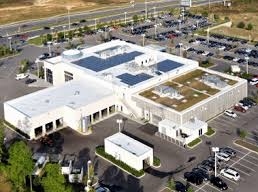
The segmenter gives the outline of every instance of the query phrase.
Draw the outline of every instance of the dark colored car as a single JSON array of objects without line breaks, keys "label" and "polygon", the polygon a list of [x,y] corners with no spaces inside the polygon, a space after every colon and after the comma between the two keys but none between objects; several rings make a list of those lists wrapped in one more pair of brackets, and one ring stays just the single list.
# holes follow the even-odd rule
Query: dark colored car
[{"label": "dark colored car", "polygon": [[252,107],[251,103],[246,100],[241,100],[238,102],[244,106],[248,106],[246,107],[250,108]]},{"label": "dark colored car", "polygon": [[50,30],[50,27],[46,26],[44,26],[43,29],[46,30]]},{"label": "dark colored car", "polygon": [[247,97],[242,100],[248,102],[253,106],[256,106],[257,105],[255,101],[252,99]]},{"label": "dark colored car", "polygon": [[215,177],[214,174],[212,177],[211,175],[210,182],[211,184],[215,186],[221,190],[227,190],[228,188],[227,184],[220,178],[219,177]]},{"label": "dark colored car", "polygon": [[223,147],[218,149],[220,150],[218,151],[223,152],[231,156],[231,157],[235,157],[236,155],[236,151],[228,147]]},{"label": "dark colored car", "polygon": [[197,168],[193,168],[192,171],[192,172],[197,174],[201,176],[205,182],[206,181],[209,180],[209,176],[208,172],[207,172],[202,169]]},{"label": "dark colored car", "polygon": [[36,79],[32,79],[28,78],[30,79],[26,79],[25,84],[29,84],[33,83],[37,81]]},{"label": "dark colored car", "polygon": [[210,166],[206,165],[198,164],[197,167],[198,168],[202,169],[207,172],[211,172],[212,170],[212,168]]},{"label": "dark colored car", "polygon": [[186,186],[182,183],[178,181],[175,181],[175,190],[178,192],[186,192],[187,190]]},{"label": "dark colored car", "polygon": [[186,172],[185,174],[184,172],[184,177],[186,180],[187,181],[197,185],[201,185],[203,182],[203,178],[199,176],[199,175],[192,172]]}]

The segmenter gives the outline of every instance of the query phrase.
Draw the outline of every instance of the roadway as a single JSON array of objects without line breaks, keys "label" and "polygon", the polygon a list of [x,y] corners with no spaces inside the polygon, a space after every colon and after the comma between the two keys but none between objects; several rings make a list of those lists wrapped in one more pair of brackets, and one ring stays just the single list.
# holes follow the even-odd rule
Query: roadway
[{"label": "roadway", "polygon": [[[55,30],[60,31],[69,28],[68,23],[68,15],[60,15],[56,16],[47,18],[26,21],[9,24],[3,25],[0,26],[0,35],[4,37],[12,36],[16,34],[25,34],[30,37],[36,36],[52,32],[49,30],[43,30],[43,26],[55,26]],[[95,18],[98,24],[100,23],[112,21],[120,19],[124,19],[125,15],[125,12],[127,12],[127,17],[129,18],[136,14],[145,15],[145,2],[139,2],[134,5],[134,7],[129,4],[127,6],[119,7],[111,9],[97,10],[88,11],[76,13],[70,13],[70,19],[71,23],[80,21],[80,20],[84,19],[87,21],[86,25],[95,25]],[[167,8],[178,7],[179,5],[179,0],[163,0],[157,1],[147,2],[147,10],[148,14],[161,11]],[[195,0],[192,2],[193,6],[197,6],[206,4],[211,3],[222,2],[222,0]]]}]

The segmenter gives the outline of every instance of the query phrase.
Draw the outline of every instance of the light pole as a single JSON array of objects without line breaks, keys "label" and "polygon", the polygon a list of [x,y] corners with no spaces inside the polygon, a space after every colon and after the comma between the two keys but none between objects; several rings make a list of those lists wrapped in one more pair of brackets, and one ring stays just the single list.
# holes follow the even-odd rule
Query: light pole
[{"label": "light pole", "polygon": [[125,16],[124,21],[126,26],[127,21],[125,20],[127,20],[126,16],[127,12],[124,12]]},{"label": "light pole", "polygon": [[156,18],[156,7],[154,5],[153,10],[153,17]]},{"label": "light pole", "polygon": [[148,13],[147,12],[147,0],[145,0],[145,20],[147,20]]},{"label": "light pole", "polygon": [[247,56],[245,57],[246,63],[246,71],[247,75],[249,72],[248,68],[249,62],[249,57]]},{"label": "light pole", "polygon": [[198,29],[199,25],[199,20],[197,20],[196,23],[197,24],[196,26]]},{"label": "light pole", "polygon": [[71,26],[70,13],[70,7],[67,8],[68,14],[68,26],[69,32],[71,30]]},{"label": "light pole", "polygon": [[183,43],[179,43],[179,50],[180,48],[179,53],[180,57],[182,57],[182,47]]},{"label": "light pole", "polygon": [[52,36],[51,41],[53,44],[54,34],[54,29],[55,28],[51,27],[51,34]]},{"label": "light pole", "polygon": [[210,30],[208,26],[207,33],[207,43],[209,43],[209,30]]},{"label": "light pole", "polygon": [[155,24],[154,26],[155,32],[155,39],[157,35],[157,26],[159,25]]},{"label": "light pole", "polygon": [[219,152],[219,148],[217,147],[212,147],[212,151],[214,152],[215,160],[215,177],[217,177],[217,152]]},{"label": "light pole", "polygon": [[95,17],[95,32],[97,29],[97,19]]},{"label": "light pole", "polygon": [[179,26],[179,30],[181,30],[181,20],[178,20]]},{"label": "light pole", "polygon": [[9,46],[11,52],[12,50],[12,37],[10,37],[12,36],[8,37],[9,42]]},{"label": "light pole", "polygon": [[145,46],[145,34],[142,34],[143,39],[142,46]]},{"label": "light pole", "polygon": [[66,38],[66,29],[65,31],[66,26],[63,26],[63,29],[64,33],[63,31],[64,35],[64,41]]},{"label": "light pole", "polygon": [[124,121],[121,119],[117,119],[116,121],[118,124],[119,128],[119,132],[121,132],[121,123]]}]

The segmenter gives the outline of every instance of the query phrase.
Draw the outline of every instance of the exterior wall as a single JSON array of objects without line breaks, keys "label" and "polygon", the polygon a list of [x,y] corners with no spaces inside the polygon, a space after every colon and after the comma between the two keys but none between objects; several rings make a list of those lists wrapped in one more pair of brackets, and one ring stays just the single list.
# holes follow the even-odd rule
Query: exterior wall
[{"label": "exterior wall", "polygon": [[199,120],[206,121],[212,118],[221,113],[225,110],[231,107],[237,103],[238,103],[238,101],[247,96],[247,83],[245,82],[240,82],[240,83],[230,89],[225,91],[216,97],[214,98],[212,97],[207,99],[190,109],[183,112],[182,117],[182,123],[186,123],[190,119],[193,117],[197,117]]},{"label": "exterior wall", "polygon": [[180,133],[178,128],[176,125],[176,128],[174,128],[166,123],[159,122],[158,128],[160,133],[162,133],[172,138],[176,138],[178,133],[179,136]]},{"label": "exterior wall", "polygon": [[152,151],[152,155],[149,153],[147,153],[142,156],[138,157],[134,155],[120,147],[114,144],[106,139],[104,140],[105,148],[105,152],[122,161],[127,164],[133,168],[137,170],[139,170],[143,169],[143,160],[147,158],[151,159],[150,160],[151,166],[153,163],[153,153]]}]

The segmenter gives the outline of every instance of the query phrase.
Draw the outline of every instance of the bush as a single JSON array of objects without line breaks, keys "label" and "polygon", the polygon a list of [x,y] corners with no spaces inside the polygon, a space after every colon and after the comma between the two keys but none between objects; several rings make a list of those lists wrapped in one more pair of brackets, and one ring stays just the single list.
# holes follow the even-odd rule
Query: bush
[{"label": "bush", "polygon": [[224,19],[226,21],[230,21],[229,17],[226,16]]},{"label": "bush", "polygon": [[237,25],[238,28],[242,28],[242,30],[245,26],[245,23],[241,21],[241,23],[240,21]]},{"label": "bush", "polygon": [[153,164],[155,166],[160,166],[161,164],[161,162],[159,158],[155,156],[154,155]]},{"label": "bush", "polygon": [[248,24],[246,29],[248,30],[252,30],[253,29],[253,25],[250,23]]},{"label": "bush", "polygon": [[210,136],[214,134],[216,132],[210,127],[208,127],[208,129],[206,133],[204,133],[208,136]]},{"label": "bush", "polygon": [[167,183],[167,187],[171,190],[175,190],[175,181],[171,178],[169,178]]},{"label": "bush", "polygon": [[188,144],[188,147],[193,147],[197,145],[202,141],[200,140],[202,139],[198,138],[194,140]]},{"label": "bush", "polygon": [[208,12],[206,11],[205,10],[202,14],[203,17],[208,17]]},{"label": "bush", "polygon": [[121,161],[114,158],[113,156],[106,153],[103,146],[99,146],[97,147],[96,148],[96,153],[101,156],[107,159],[119,167],[120,167],[127,171],[133,175],[137,177],[139,177],[143,175],[144,175],[144,171],[142,170],[139,171],[131,167],[125,163]]},{"label": "bush", "polygon": [[215,20],[219,20],[220,19],[219,15],[215,14],[214,13],[214,18]]}]

